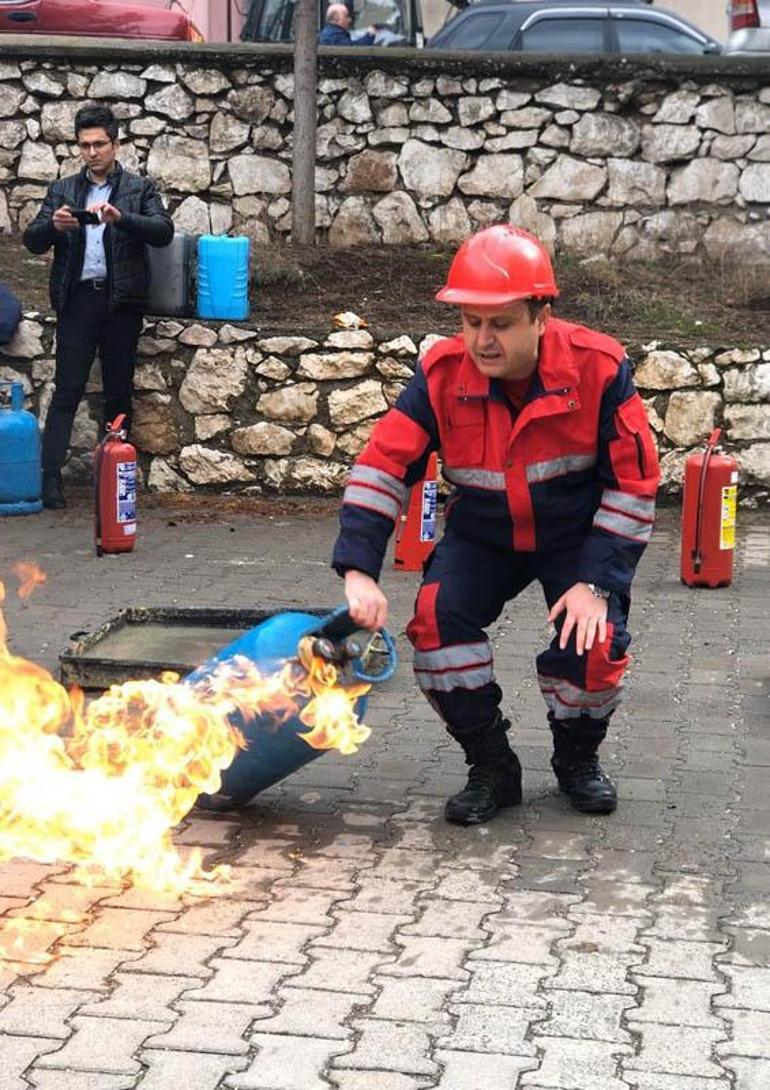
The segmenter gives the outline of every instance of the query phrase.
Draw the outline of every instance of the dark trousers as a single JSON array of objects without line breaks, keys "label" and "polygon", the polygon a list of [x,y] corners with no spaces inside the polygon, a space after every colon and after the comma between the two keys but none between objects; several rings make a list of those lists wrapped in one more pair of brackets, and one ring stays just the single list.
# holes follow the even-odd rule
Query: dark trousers
[{"label": "dark trousers", "polygon": [[[419,687],[452,730],[462,731],[494,720],[503,694],[495,678],[492,648],[484,629],[498,618],[505,604],[515,598],[534,580],[540,581],[547,609],[578,580],[579,552],[553,554],[504,551],[464,540],[450,530],[441,540],[428,563],[407,634],[415,649],[414,666]],[[563,612],[555,622],[556,635],[536,659],[537,679],[548,710],[560,721],[584,716],[604,721],[621,700],[622,676],[629,661],[626,652],[630,639],[626,627],[630,598],[612,593],[608,601],[607,640],[578,656],[574,631],[563,651],[559,646],[559,635],[564,619]],[[518,622],[545,629],[546,609],[537,618],[521,618]],[[508,638],[515,647],[517,621],[513,622]]]},{"label": "dark trousers", "polygon": [[96,290],[91,281],[82,282],[74,289],[66,308],[57,316],[55,388],[47,416],[42,445],[42,468],[45,473],[58,472],[64,463],[70,441],[74,417],[84,392],[97,349],[101,362],[104,397],[104,421],[110,423],[120,412],[126,415],[126,430],[130,429],[133,382],[138,338],[142,327],[142,317],[138,313],[126,311],[109,312],[107,290]]}]

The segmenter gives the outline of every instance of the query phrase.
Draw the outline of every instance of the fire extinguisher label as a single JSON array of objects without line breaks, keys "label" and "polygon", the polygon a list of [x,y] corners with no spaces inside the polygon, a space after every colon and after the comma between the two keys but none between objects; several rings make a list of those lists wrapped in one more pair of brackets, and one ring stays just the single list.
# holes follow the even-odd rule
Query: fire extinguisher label
[{"label": "fire extinguisher label", "polygon": [[119,524],[135,523],[136,519],[136,461],[132,462],[121,462],[117,464],[117,494],[116,498],[117,506],[116,517]]},{"label": "fire extinguisher label", "polygon": [[435,480],[424,481],[422,493],[422,509],[421,513],[420,542],[434,541],[436,536],[437,485]]},{"label": "fire extinguisher label", "polygon": [[733,549],[735,545],[735,535],[737,500],[737,485],[731,485],[722,487],[721,494],[720,550],[727,550]]}]

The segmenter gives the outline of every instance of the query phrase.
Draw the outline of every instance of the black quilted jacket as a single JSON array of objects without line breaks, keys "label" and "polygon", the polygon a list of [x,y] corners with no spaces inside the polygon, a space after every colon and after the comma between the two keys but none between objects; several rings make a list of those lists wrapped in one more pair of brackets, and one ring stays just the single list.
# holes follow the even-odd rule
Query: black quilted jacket
[{"label": "black quilted jacket", "polygon": [[[113,176],[113,184],[108,201],[123,212],[119,223],[105,226],[104,239],[109,282],[109,309],[142,310],[149,283],[149,271],[144,244],[161,247],[169,244],[174,234],[173,222],[161,201],[153,181],[126,170],[116,163]],[[53,182],[38,213],[25,230],[22,240],[29,251],[40,254],[54,247],[54,256],[50,277],[50,295],[53,308],[58,312],[65,308],[71,292],[80,277],[85,253],[85,228],[63,232],[54,230],[52,219],[55,210],[65,204],[73,208],[84,208],[89,182],[85,168],[78,173]]]}]

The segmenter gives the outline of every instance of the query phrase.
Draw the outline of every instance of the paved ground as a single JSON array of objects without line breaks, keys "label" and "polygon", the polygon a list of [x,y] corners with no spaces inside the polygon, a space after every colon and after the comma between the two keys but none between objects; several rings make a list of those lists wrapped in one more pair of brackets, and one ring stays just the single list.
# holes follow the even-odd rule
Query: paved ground
[{"label": "paved ground", "polygon": [[[768,728],[769,536],[758,515],[742,518],[736,578],[730,590],[692,591],[679,585],[677,524],[673,513],[664,515],[637,582],[633,616],[636,658],[605,762],[620,784],[621,809],[608,819],[571,813],[555,790],[548,767],[549,740],[531,663],[546,635],[542,605],[534,592],[504,616],[493,635],[518,749],[525,767],[525,805],[481,829],[448,828],[441,819],[442,799],[462,781],[462,763],[414,688],[407,662],[369,705],[374,736],[354,758],[327,754],[235,816],[193,814],[176,837],[233,862],[245,892],[220,902],[185,902],[129,891],[78,888],[65,868],[12,860],[0,869],[0,913],[32,920],[38,950],[51,955],[42,972],[0,960],[0,1090],[215,1090],[428,1090],[546,1090],[766,1090],[770,1085],[770,732]],[[0,522],[0,579],[16,559],[33,558],[48,572],[49,582],[25,605],[10,599],[6,610],[15,651],[53,668],[70,632],[93,628],[127,604],[258,605],[339,603],[340,589],[326,567],[335,519],[229,517],[199,524],[158,510],[145,513],[135,555],[97,560],[91,554],[88,512],[84,509]],[[404,631],[416,577],[388,572],[395,632]]]}]

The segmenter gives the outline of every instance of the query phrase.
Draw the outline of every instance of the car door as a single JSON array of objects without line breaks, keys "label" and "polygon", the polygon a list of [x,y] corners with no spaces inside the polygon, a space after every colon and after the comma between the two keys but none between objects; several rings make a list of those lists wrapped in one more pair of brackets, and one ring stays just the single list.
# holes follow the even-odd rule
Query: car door
[{"label": "car door", "polygon": [[611,45],[609,30],[609,9],[601,5],[582,5],[572,10],[568,9],[544,8],[527,17],[519,28],[509,48],[522,52],[573,53],[580,52],[602,54],[610,51]]},{"label": "car door", "polygon": [[15,33],[42,32],[40,23],[42,0],[0,0],[0,32]]}]

